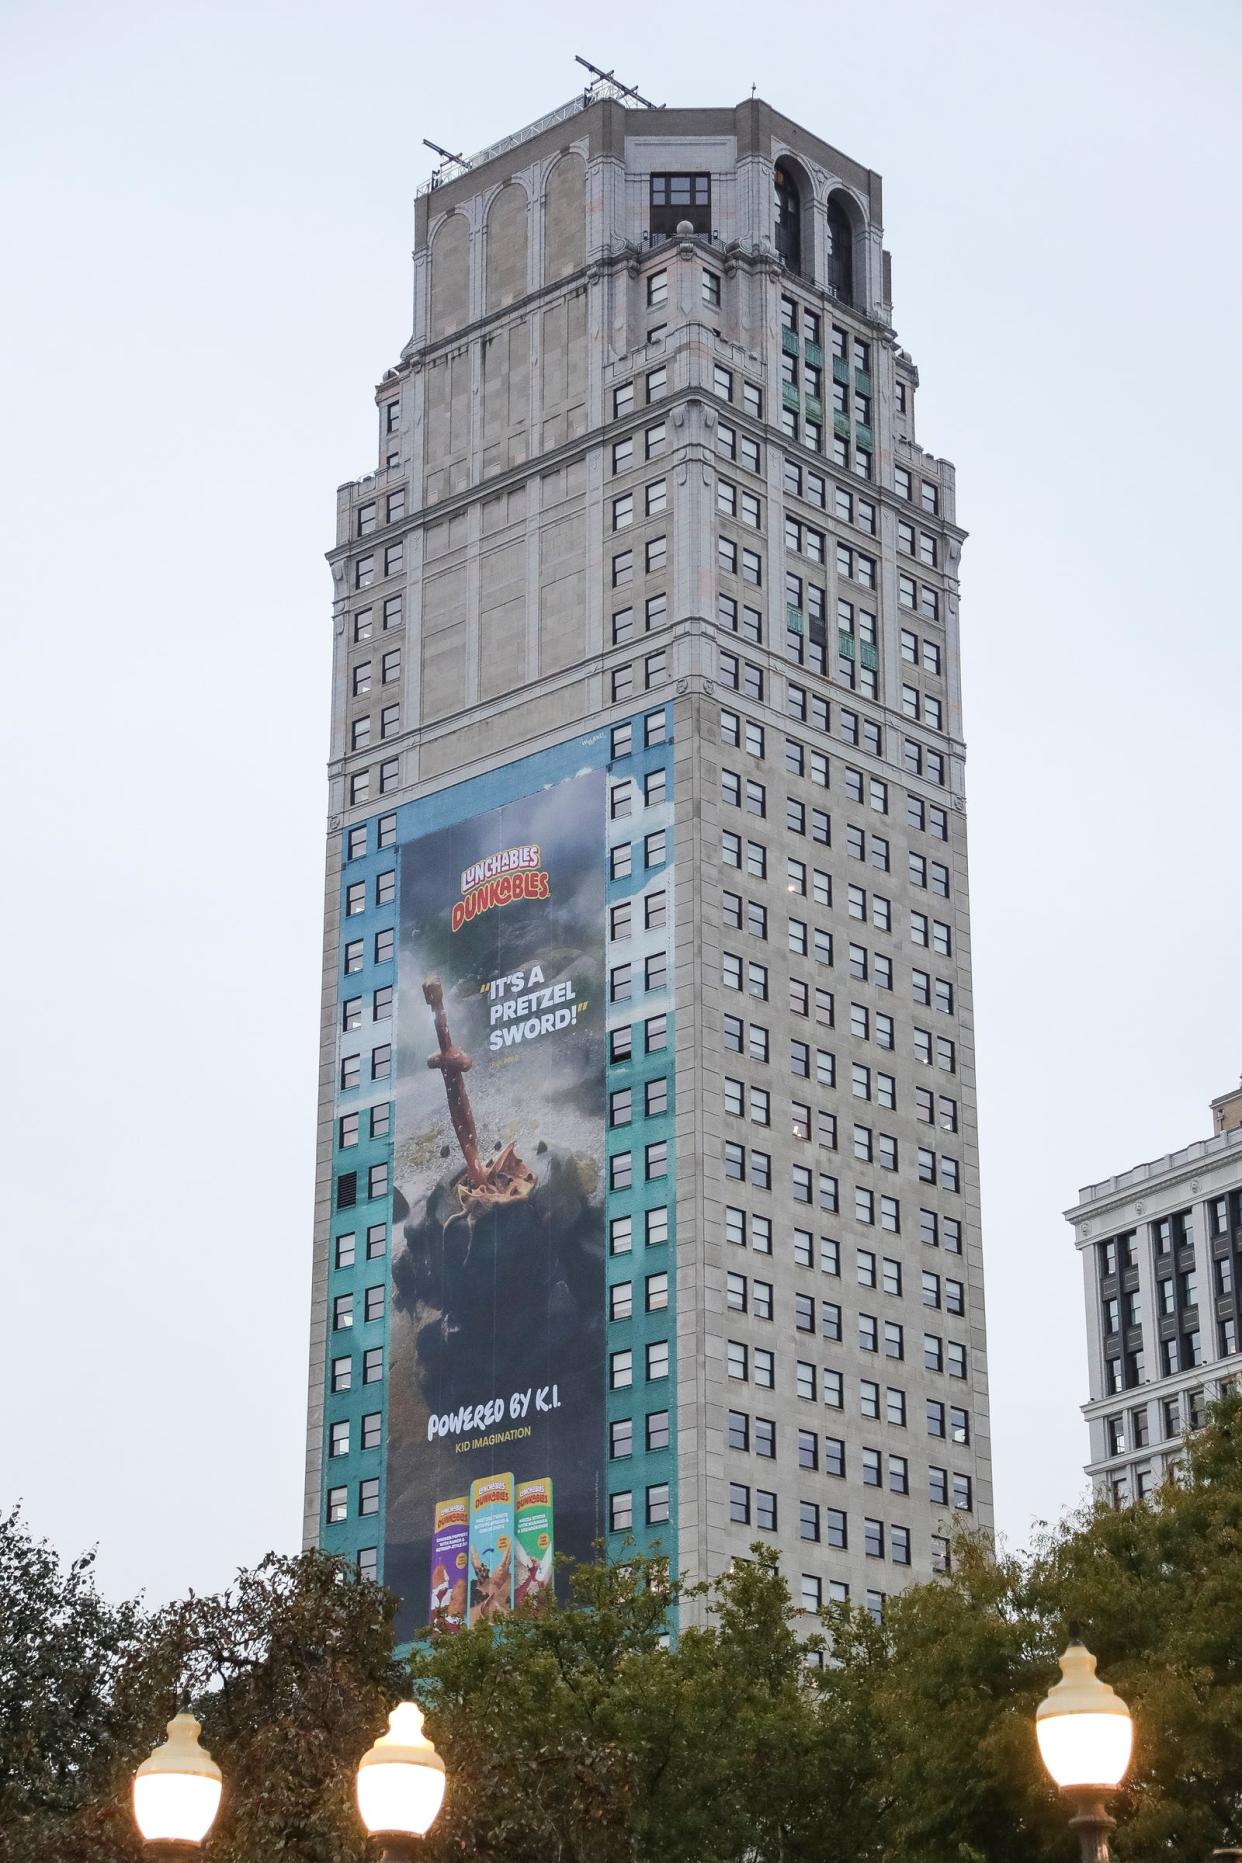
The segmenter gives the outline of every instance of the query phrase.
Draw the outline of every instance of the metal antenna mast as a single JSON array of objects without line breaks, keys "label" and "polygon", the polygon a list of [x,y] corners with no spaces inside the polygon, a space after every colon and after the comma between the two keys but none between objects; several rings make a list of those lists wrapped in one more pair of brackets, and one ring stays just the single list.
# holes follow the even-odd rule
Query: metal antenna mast
[{"label": "metal antenna mast", "polygon": [[425,146],[442,158],[441,162],[434,172],[431,185],[436,187],[445,181],[456,177],[446,171],[454,168],[463,173],[468,172],[470,165],[462,155],[453,153],[425,136],[422,140]]},{"label": "metal antenna mast", "polygon": [[625,85],[616,79],[613,71],[605,71],[580,55],[575,54],[575,61],[593,74],[593,81],[587,88],[587,95],[592,98],[597,91],[607,86],[606,94],[618,99],[629,98],[644,108],[661,109],[666,106],[656,105],[642,95],[636,88]]}]

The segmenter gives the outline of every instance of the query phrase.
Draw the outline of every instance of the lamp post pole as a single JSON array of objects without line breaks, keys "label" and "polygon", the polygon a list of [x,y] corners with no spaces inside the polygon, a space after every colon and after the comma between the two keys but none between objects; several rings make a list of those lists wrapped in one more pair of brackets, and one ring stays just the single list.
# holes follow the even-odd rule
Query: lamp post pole
[{"label": "lamp post pole", "polygon": [[1110,1863],[1109,1834],[1115,1827],[1115,1822],[1106,1809],[1103,1793],[1094,1787],[1080,1788],[1065,1788],[1066,1795],[1075,1807],[1075,1814],[1070,1821],[1070,1827],[1079,1834],[1082,1863]]}]

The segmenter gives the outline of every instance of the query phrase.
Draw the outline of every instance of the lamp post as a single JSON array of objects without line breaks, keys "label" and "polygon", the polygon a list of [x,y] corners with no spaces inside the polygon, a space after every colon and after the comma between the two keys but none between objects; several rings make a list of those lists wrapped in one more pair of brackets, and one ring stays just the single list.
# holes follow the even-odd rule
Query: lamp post
[{"label": "lamp post", "polygon": [[369,1835],[380,1843],[382,1856],[391,1863],[411,1863],[417,1852],[418,1840],[426,1833],[440,1810],[445,1790],[445,1765],[424,1732],[422,1711],[415,1702],[405,1701],[390,1712],[388,1729],[361,1758],[357,1771],[356,1788],[359,1813]]},{"label": "lamp post", "polygon": [[1130,1760],[1133,1730],[1129,1709],[1111,1687],[1096,1677],[1096,1659],[1081,1642],[1076,1625],[1070,1624],[1070,1641],[1059,1661],[1061,1677],[1036,1710],[1036,1731],[1041,1757],[1051,1777],[1076,1808],[1070,1826],[1079,1832],[1083,1863],[1109,1863],[1108,1832],[1115,1826],[1105,1807],[1105,1797],[1120,1783]]},{"label": "lamp post", "polygon": [[199,1744],[200,1723],[184,1709],[167,1724],[167,1737],[138,1768],[133,1781],[133,1812],[149,1856],[171,1863],[186,1863],[197,1855],[216,1815],[222,1793],[222,1772],[208,1751]]}]

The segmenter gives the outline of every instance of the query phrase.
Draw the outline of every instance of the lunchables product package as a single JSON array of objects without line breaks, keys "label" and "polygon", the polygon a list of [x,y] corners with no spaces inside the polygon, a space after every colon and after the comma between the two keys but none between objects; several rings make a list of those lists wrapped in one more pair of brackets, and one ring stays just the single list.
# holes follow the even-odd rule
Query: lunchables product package
[{"label": "lunchables product package", "polygon": [[470,1593],[469,1620],[470,1625],[508,1613],[513,1605],[514,1477],[508,1473],[479,1478],[471,1484],[469,1518]]},{"label": "lunchables product package", "polygon": [[436,1502],[431,1558],[430,1621],[439,1628],[454,1630],[466,1624],[469,1574],[468,1544],[469,1540],[469,1502],[466,1496]]},{"label": "lunchables product package", "polygon": [[518,1483],[515,1495],[515,1604],[526,1602],[538,1608],[546,1604],[552,1592],[554,1547],[552,1485],[550,1477]]}]

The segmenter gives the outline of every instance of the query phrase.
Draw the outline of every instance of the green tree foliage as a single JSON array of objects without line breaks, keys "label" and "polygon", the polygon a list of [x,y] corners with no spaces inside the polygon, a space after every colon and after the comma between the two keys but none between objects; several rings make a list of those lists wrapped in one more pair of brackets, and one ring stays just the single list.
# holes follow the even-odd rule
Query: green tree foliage
[{"label": "green tree foliage", "polygon": [[[226,1799],[207,1854],[222,1863],[360,1863],[366,1853],[353,1808],[353,1768],[398,1697],[414,1692],[449,1771],[446,1806],[423,1848],[431,1863],[819,1863],[1068,1863],[1077,1854],[1066,1811],[1039,1764],[1032,1721],[1074,1617],[1136,1719],[1135,1763],[1114,1805],[1119,1863],[1170,1863],[1242,1839],[1242,1401],[1229,1396],[1187,1450],[1183,1480],[1128,1511],[1089,1510],[1042,1536],[1029,1557],[996,1556],[980,1537],[957,1540],[952,1574],[891,1599],[882,1624],[841,1606],[812,1621],[793,1607],[772,1553],[762,1548],[713,1585],[681,1588],[659,1560],[578,1568],[569,1605],[425,1640],[405,1665],[394,1658],[391,1599],[321,1555],[269,1559],[217,1598],[192,1598],[155,1614],[105,1604],[93,1587],[89,1557],[63,1570],[14,1515],[0,1521],[0,1863],[138,1863],[128,1815],[128,1780],[187,1685],[226,1780]],[[663,1635],[674,1603],[684,1627],[670,1650]]]},{"label": "green tree foliage", "polygon": [[377,1586],[356,1583],[335,1560],[313,1552],[294,1558],[270,1556],[219,1596],[190,1598],[148,1615],[136,1604],[108,1607],[92,1586],[90,1554],[63,1570],[47,1547],[33,1541],[16,1514],[0,1521],[0,1863],[138,1863],[142,1855],[129,1811],[132,1771],[159,1740],[184,1690],[203,1724],[203,1740],[224,1772],[225,1791],[209,1849],[214,1862],[360,1863],[367,1853],[353,1806],[353,1768],[409,1685],[393,1645],[394,1600]]}]

